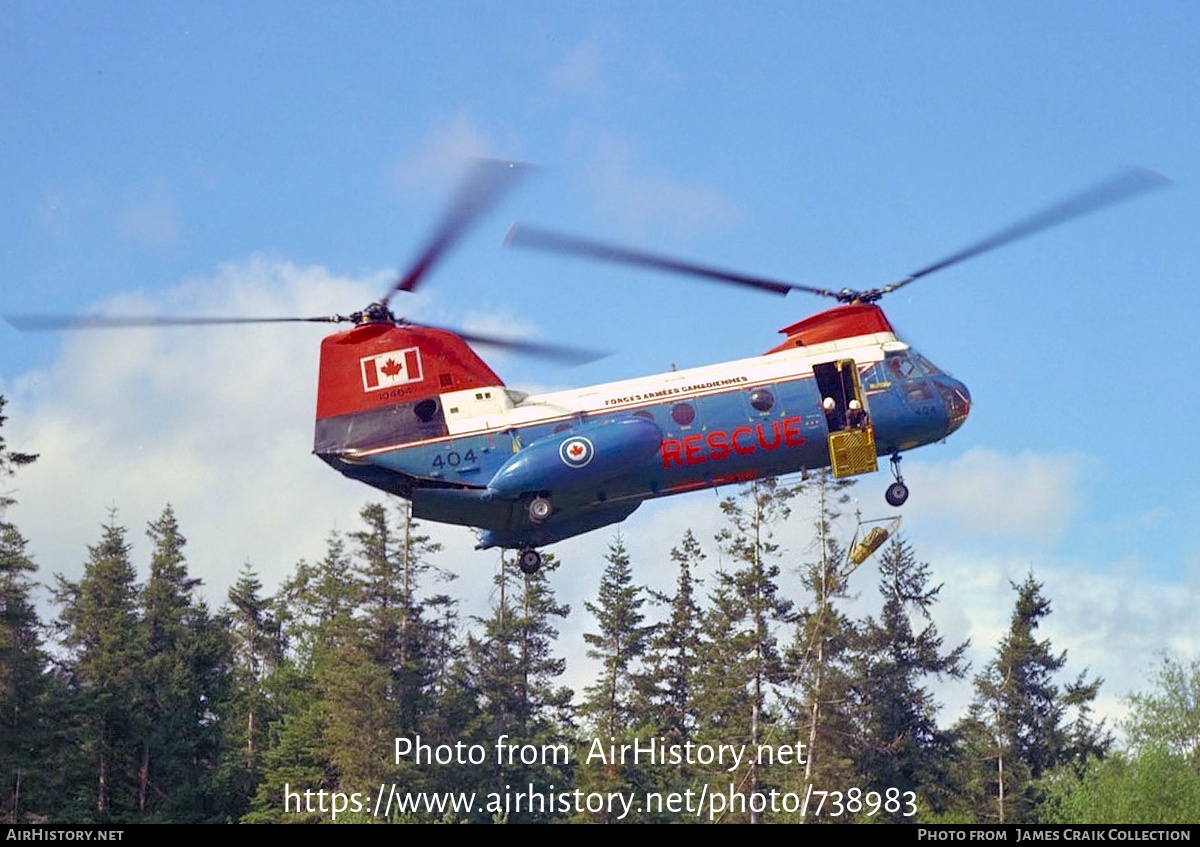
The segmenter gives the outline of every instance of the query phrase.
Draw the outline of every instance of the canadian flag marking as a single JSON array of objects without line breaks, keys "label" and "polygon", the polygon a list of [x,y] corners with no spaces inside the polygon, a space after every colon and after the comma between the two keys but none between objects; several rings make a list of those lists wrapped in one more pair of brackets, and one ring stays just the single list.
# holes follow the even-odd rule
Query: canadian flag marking
[{"label": "canadian flag marking", "polygon": [[421,381],[422,372],[419,348],[414,347],[391,351],[359,359],[363,381],[364,392]]}]

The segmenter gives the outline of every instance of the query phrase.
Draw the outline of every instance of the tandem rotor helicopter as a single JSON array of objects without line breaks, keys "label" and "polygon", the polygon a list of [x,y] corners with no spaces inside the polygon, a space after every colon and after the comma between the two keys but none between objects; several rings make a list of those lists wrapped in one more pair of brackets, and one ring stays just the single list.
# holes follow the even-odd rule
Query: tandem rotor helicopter
[{"label": "tandem rotor helicopter", "polygon": [[623,520],[650,498],[826,467],[839,478],[876,471],[879,457],[888,457],[894,478],[885,500],[898,508],[909,496],[899,468],[902,452],[942,440],[962,426],[971,409],[969,389],[899,339],[877,301],[913,281],[1024,237],[1166,184],[1167,179],[1147,171],[1129,171],[1069,198],[891,284],[866,290],[834,290],[752,276],[524,226],[509,231],[508,243],[704,278],[782,295],[795,290],[833,299],[839,304],[785,328],[783,341],[757,357],[534,396],[509,389],[469,345],[477,344],[567,360],[589,357],[576,348],[472,334],[406,321],[388,307],[396,293],[415,291],[433,266],[527,169],[511,161],[478,161],[417,258],[381,300],[347,316],[250,318],[8,316],[9,323],[22,330],[288,322],[348,323],[352,326],[327,337],[321,343],[314,444],[315,455],[346,476],[410,500],[414,517],[481,529],[479,548],[518,548],[520,569],[531,574],[541,566],[540,547]]}]

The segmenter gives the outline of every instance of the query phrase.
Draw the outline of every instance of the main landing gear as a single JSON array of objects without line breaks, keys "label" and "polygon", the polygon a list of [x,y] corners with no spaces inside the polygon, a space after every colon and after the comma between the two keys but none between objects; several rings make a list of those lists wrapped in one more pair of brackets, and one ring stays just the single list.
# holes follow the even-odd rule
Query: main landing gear
[{"label": "main landing gear", "polygon": [[885,496],[886,501],[893,507],[900,507],[905,503],[909,495],[909,491],[903,480],[900,470],[901,455],[897,452],[891,456],[891,468],[896,481],[888,487]]},{"label": "main landing gear", "polygon": [[[547,497],[539,495],[534,497],[526,504],[527,516],[531,524],[541,524],[548,520],[554,513],[554,505]],[[521,571],[528,575],[534,574],[540,569],[543,559],[537,550],[530,548],[525,548],[520,550],[517,561]]]},{"label": "main landing gear", "polygon": [[542,558],[539,552],[534,549],[528,548],[520,551],[518,558],[518,565],[521,571],[528,575],[534,574],[539,570],[542,563]]}]

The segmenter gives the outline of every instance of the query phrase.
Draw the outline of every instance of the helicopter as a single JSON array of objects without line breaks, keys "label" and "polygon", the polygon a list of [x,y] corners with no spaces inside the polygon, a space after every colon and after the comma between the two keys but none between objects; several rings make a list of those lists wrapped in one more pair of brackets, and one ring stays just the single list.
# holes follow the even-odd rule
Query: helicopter
[{"label": "helicopter", "polygon": [[748,275],[525,225],[513,226],[508,244],[704,278],[777,295],[798,291],[836,300],[837,305],[781,329],[784,339],[759,356],[575,389],[530,395],[507,387],[471,346],[489,346],[568,361],[587,361],[597,354],[580,348],[465,332],[407,321],[389,308],[395,295],[414,291],[439,261],[529,168],[500,160],[478,160],[418,255],[382,299],[355,313],[313,317],[122,317],[6,316],[20,330],[88,329],[168,325],[313,322],[353,324],[321,342],[313,453],[345,476],[411,501],[413,517],[474,528],[482,533],[476,548],[517,549],[520,570],[535,574],[541,565],[541,547],[624,520],[648,499],[828,467],[836,478],[871,473],[886,456],[894,479],[884,497],[895,508],[910,496],[899,467],[903,452],[946,439],[966,422],[972,403],[968,388],[899,338],[877,301],[926,275],[1167,183],[1163,177],[1143,169],[1121,173],[886,286],[863,290],[835,290]]}]

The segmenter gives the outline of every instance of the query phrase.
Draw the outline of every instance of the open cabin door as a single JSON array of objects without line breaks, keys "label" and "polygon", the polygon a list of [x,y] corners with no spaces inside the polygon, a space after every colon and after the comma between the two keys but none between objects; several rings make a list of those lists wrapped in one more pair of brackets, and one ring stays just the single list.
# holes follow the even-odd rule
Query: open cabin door
[{"label": "open cabin door", "polygon": [[861,387],[857,366],[853,359],[843,359],[835,362],[816,364],[813,369],[828,427],[828,446],[833,475],[838,478],[872,472],[878,468],[874,436]]}]

